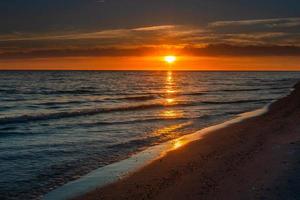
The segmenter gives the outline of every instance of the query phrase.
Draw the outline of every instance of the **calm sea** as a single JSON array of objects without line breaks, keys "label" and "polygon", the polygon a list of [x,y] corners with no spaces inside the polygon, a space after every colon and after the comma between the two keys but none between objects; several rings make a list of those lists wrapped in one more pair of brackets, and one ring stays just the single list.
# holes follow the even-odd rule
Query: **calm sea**
[{"label": "calm sea", "polygon": [[288,94],[293,85],[300,79],[300,73],[292,72],[166,72],[162,71],[152,72],[93,72],[79,71],[75,72],[67,71],[56,72],[10,71],[1,71],[0,76],[0,199],[37,199],[47,192],[70,181],[78,178],[95,169],[126,158],[146,148],[196,131],[200,129],[232,118],[241,113],[260,108],[277,99]]}]

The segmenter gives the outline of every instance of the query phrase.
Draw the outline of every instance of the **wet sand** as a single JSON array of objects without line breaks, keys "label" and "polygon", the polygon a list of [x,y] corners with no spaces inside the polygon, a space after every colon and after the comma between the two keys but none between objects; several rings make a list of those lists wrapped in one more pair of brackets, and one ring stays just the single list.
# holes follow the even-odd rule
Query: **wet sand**
[{"label": "wet sand", "polygon": [[170,152],[165,156],[151,163],[128,177],[117,182],[91,192],[76,199],[102,199],[106,200],[123,199],[133,200],[152,199],[171,200],[195,199],[300,199],[300,117],[300,84],[296,84],[294,91],[288,96],[272,104],[268,112],[261,116],[252,118],[207,134],[202,139]]}]

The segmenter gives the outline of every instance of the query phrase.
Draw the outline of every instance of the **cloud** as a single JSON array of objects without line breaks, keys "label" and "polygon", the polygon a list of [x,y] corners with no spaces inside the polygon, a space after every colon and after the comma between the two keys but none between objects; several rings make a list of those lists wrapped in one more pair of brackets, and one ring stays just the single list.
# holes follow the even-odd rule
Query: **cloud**
[{"label": "cloud", "polygon": [[217,21],[209,24],[209,27],[216,28],[216,27],[235,26],[243,26],[260,25],[264,25],[264,26],[272,28],[273,27],[282,27],[280,28],[289,27],[293,27],[300,26],[300,18],[275,18],[273,19],[264,19],[250,20],[246,20],[228,21]]},{"label": "cloud", "polygon": [[76,33],[62,34],[58,34],[40,35],[28,34],[16,33],[8,35],[8,34],[0,36],[0,42],[17,41],[22,41],[55,40],[68,40],[91,39],[109,39],[120,38],[137,35],[143,33],[147,32],[151,32],[151,34],[157,33],[166,32],[171,30],[175,31],[181,26],[169,25],[163,25],[159,26],[141,27],[129,29],[119,29],[103,30],[99,31],[82,33],[78,32]]},{"label": "cloud", "polygon": [[[248,34],[244,33],[224,34],[218,34],[215,38],[214,40],[219,42],[242,46],[249,45],[263,45],[268,46],[272,45],[275,46],[292,46],[299,45],[299,39],[300,35],[298,34],[294,34],[282,32],[253,32],[255,33]],[[286,40],[287,37],[290,40]]]},{"label": "cloud", "polygon": [[299,56],[300,54],[300,47],[290,46],[259,46],[253,45],[243,46],[239,46],[224,44],[218,44],[214,45],[210,45],[206,47],[202,48],[185,48],[184,51],[185,53],[196,56],[249,56]]},{"label": "cloud", "polygon": [[111,39],[131,37],[133,39],[139,36],[145,36],[145,40],[152,36],[160,35],[165,37],[184,36],[195,34],[199,33],[203,31],[198,28],[178,25],[162,25],[158,26],[140,27],[135,28],[121,29],[117,29],[105,30],[90,32],[81,33],[79,32],[75,33],[61,34],[54,34],[42,35],[28,34],[16,33],[8,35],[8,34],[4,35],[0,35],[0,42],[26,41],[33,41],[66,40],[72,40],[95,39]]},{"label": "cloud", "polygon": [[2,42],[17,41],[35,41],[56,40],[68,40],[89,39],[106,39],[123,37],[128,34],[130,30],[122,29],[117,29],[113,30],[105,30],[96,32],[80,33],[74,33],[58,35],[48,35],[20,34],[5,35],[0,37],[0,41]]},{"label": "cloud", "polygon": [[129,49],[107,48],[90,48],[88,49],[45,49],[26,51],[27,52],[22,51],[4,52],[0,53],[0,59],[14,59],[35,58],[39,58],[60,57],[99,57],[132,56],[143,56],[150,52],[151,52],[152,48],[137,48]]},{"label": "cloud", "polygon": [[174,29],[178,26],[172,25],[162,25],[158,26],[153,26],[145,27],[135,28],[131,30],[138,31],[151,31],[166,30]]},{"label": "cloud", "polygon": [[161,56],[170,51],[176,52],[180,55],[201,56],[268,56],[300,56],[300,47],[290,46],[237,46],[225,44],[217,44],[215,45],[209,45],[205,47],[194,47],[192,46],[175,49],[153,47],[145,47],[125,49],[115,48],[101,48],[79,49],[61,49],[39,50],[12,52],[0,52],[0,59],[17,59],[40,58],[63,57],[111,57],[134,56],[151,56],[156,55]]},{"label": "cloud", "polygon": [[115,29],[81,33],[48,34],[43,35],[41,34],[22,34],[20,33],[0,36],[0,50],[5,47],[25,49],[58,48],[70,48],[88,46],[91,48],[106,47],[118,47],[124,48],[140,46],[167,45],[183,45],[184,38],[195,36],[204,31],[199,28],[179,25],[161,25],[159,26],[140,27],[124,29]]},{"label": "cloud", "polygon": [[[248,49],[257,49],[260,55],[269,55],[258,49],[264,47],[270,47],[270,54],[278,54],[283,55],[290,54],[295,55],[295,50],[291,51],[286,47],[287,53],[282,52],[278,53],[279,47],[296,46],[300,46],[300,18],[279,18],[275,19],[240,20],[234,21],[218,21],[200,26],[194,26],[178,24],[171,24],[135,27],[130,28],[108,29],[98,30],[86,32],[74,32],[29,34],[19,32],[10,34],[0,35],[0,58],[5,59],[12,59],[21,57],[26,58],[38,57],[87,56],[118,56],[134,56],[132,55],[141,56],[149,53],[164,52],[164,48],[175,49],[181,49],[192,48],[194,53],[200,51],[205,55],[213,55],[212,45],[226,44],[225,46],[231,51],[236,52],[233,54],[239,55],[237,50],[253,55],[254,53],[244,49],[234,48],[232,47],[248,47]],[[209,47],[210,53],[203,52],[203,47]],[[214,50],[220,53],[220,47]],[[197,53],[194,55],[203,55]],[[218,54],[225,54],[223,52]]]}]

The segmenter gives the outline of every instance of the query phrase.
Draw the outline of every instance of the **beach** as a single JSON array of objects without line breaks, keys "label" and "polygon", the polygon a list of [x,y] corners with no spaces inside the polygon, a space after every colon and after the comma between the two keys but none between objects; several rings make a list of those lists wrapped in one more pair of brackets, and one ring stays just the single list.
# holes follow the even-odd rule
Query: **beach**
[{"label": "beach", "polygon": [[117,182],[98,189],[75,199],[198,199],[299,199],[300,194],[297,190],[300,182],[299,164],[300,140],[300,84],[298,83],[291,94],[271,104],[267,113],[260,116],[251,118],[207,134],[201,139],[190,143],[169,153],[127,177]]}]

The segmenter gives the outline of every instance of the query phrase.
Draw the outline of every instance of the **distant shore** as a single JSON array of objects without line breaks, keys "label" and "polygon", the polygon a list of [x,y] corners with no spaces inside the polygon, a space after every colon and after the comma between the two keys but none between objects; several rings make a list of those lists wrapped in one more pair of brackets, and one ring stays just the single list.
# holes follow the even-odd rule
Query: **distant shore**
[{"label": "distant shore", "polygon": [[300,82],[292,93],[288,96],[279,100],[271,105],[267,113],[212,132],[201,139],[170,152],[162,158],[153,162],[130,176],[117,182],[91,192],[76,199],[126,199],[135,200],[148,199],[230,199],[300,199],[299,189],[300,177]]}]

